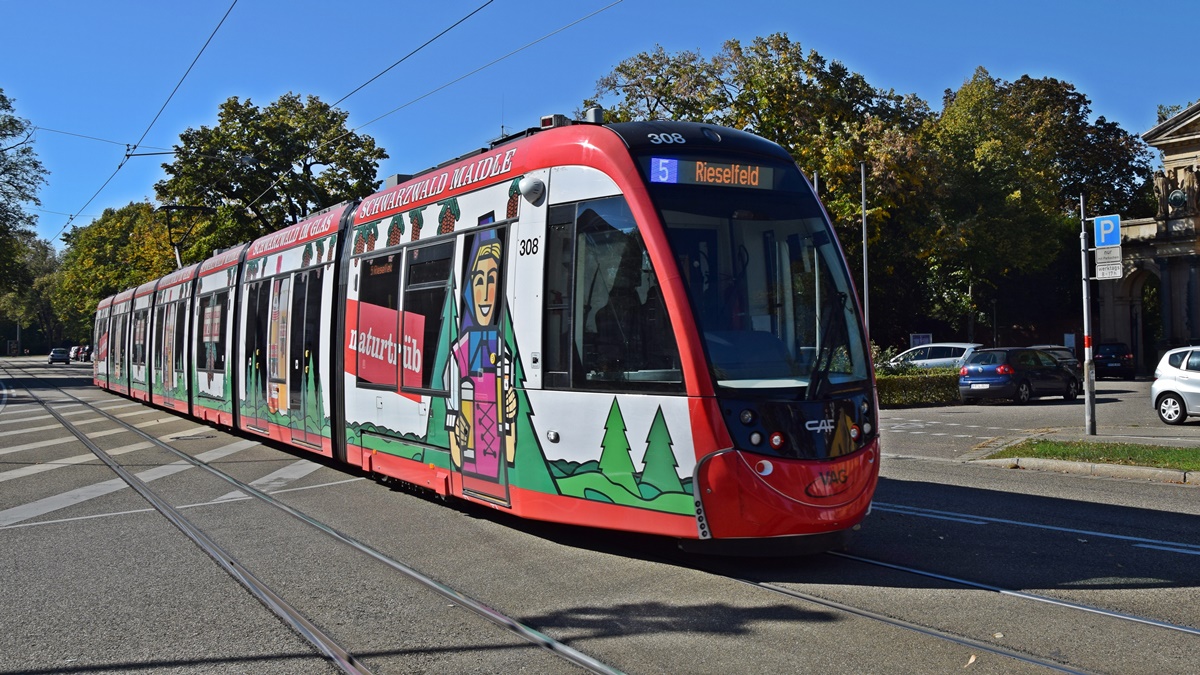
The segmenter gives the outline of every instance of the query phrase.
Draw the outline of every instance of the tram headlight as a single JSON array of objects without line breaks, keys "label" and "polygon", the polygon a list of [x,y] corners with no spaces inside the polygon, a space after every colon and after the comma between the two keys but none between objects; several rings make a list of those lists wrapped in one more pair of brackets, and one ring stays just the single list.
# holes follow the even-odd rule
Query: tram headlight
[{"label": "tram headlight", "polygon": [[763,438],[762,433],[755,431],[750,434],[749,439],[751,444],[755,446],[761,445]]},{"label": "tram headlight", "polygon": [[755,414],[753,410],[749,409],[745,409],[740,412],[739,418],[743,425],[749,426],[754,423],[755,419]]}]

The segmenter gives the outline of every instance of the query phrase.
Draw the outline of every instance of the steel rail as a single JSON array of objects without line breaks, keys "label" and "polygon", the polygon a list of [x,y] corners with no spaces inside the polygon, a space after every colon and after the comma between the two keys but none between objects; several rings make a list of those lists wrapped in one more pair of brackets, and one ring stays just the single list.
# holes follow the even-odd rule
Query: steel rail
[{"label": "steel rail", "polygon": [[759,582],[727,575],[728,578],[751,586],[787,596],[890,625],[985,652],[1009,658],[1026,663],[1073,675],[1091,675],[1091,671],[1087,671],[1069,667],[1059,663],[1042,659],[987,643],[923,626],[868,610],[765,582]]},{"label": "steel rail", "polygon": [[[351,654],[312,623],[173,507],[147,486],[145,482],[129,472],[29,387],[20,385],[63,426],[124,481],[215,561],[232,577],[240,583],[265,606],[308,641],[344,672],[370,674],[369,670]],[[64,393],[121,425],[137,432],[147,439],[151,437],[59,388]]]},{"label": "steel rail", "polygon": [[1014,590],[942,574],[922,570],[836,551],[828,551],[828,555],[935,579],[1013,597],[1049,604],[1117,619],[1185,633],[1200,636],[1200,629],[1101,608],[1052,597]]},{"label": "steel rail", "polygon": [[488,620],[515,633],[528,641],[549,651],[562,658],[591,672],[606,675],[624,675],[623,671],[618,670],[559,641],[437,581],[365,544],[241,481],[189,455],[111,415],[105,411],[59,388],[64,394],[113,422],[127,428],[130,432],[225,481],[239,490],[275,507],[331,537],[386,565],[435,592],[471,610]]}]

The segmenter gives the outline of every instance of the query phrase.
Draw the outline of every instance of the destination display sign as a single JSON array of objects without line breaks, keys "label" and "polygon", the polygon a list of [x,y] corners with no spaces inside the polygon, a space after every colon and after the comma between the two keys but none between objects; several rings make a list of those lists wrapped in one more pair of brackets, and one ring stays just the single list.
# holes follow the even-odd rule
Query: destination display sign
[{"label": "destination display sign", "polygon": [[712,162],[708,161],[658,157],[650,157],[650,165],[649,178],[651,183],[681,184],[769,189],[774,188],[774,171],[772,167],[753,164]]}]

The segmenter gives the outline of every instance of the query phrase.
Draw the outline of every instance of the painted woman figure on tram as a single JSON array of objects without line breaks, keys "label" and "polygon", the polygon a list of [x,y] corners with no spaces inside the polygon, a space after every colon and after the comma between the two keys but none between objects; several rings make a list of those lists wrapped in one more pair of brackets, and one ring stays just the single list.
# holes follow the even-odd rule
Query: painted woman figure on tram
[{"label": "painted woman figure on tram", "polygon": [[464,473],[464,487],[470,487],[470,477],[491,483],[507,483],[502,460],[511,465],[515,455],[515,436],[512,432],[512,423],[517,411],[517,395],[512,386],[511,356],[506,352],[499,323],[502,309],[503,244],[495,229],[476,236],[464,285],[464,309],[458,338],[452,348],[452,362],[448,364],[451,385],[451,399],[448,403],[446,427],[451,433],[450,443],[453,462]]}]

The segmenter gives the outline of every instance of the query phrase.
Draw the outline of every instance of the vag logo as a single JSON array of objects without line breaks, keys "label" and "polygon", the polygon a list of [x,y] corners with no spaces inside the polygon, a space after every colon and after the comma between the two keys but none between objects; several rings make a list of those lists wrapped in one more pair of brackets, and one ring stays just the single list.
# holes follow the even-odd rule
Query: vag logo
[{"label": "vag logo", "polygon": [[813,420],[806,422],[805,426],[807,430],[817,432],[832,432],[835,427],[834,419],[826,418],[821,420]]}]

